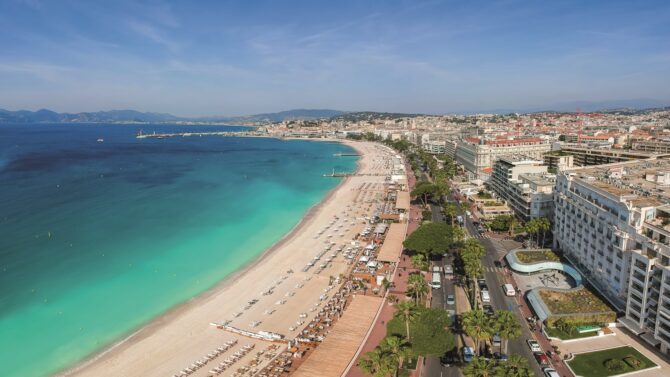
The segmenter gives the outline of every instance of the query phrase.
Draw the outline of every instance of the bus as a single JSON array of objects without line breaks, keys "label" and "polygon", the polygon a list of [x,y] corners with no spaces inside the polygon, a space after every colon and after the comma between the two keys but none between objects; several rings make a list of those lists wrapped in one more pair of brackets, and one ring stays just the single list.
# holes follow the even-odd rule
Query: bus
[{"label": "bus", "polygon": [[441,279],[440,272],[433,272],[432,277],[431,284],[430,284],[433,289],[437,289],[441,288]]}]

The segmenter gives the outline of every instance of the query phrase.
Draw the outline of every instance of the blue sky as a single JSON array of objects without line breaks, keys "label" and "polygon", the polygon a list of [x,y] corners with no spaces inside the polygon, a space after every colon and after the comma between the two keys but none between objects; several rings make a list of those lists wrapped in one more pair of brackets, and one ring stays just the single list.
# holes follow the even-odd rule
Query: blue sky
[{"label": "blue sky", "polygon": [[670,102],[670,1],[293,1],[94,1],[0,0],[0,108],[33,110],[43,108],[72,112],[127,108],[184,115],[238,115],[298,108],[440,113],[510,108],[532,108],[579,100],[594,101],[649,98]]}]

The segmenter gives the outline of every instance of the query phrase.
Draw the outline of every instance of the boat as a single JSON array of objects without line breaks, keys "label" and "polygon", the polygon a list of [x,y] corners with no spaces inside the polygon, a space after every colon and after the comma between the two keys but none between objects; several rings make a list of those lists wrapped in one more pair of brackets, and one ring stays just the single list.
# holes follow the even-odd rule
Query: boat
[{"label": "boat", "polygon": [[97,142],[100,143],[104,142],[104,139],[103,138],[99,138],[98,137]]}]

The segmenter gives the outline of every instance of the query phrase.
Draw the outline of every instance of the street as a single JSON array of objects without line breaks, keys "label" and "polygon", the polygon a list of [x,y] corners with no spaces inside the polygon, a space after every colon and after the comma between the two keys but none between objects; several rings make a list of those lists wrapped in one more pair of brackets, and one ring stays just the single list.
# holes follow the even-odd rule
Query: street
[{"label": "street", "polygon": [[[536,376],[542,376],[543,374],[532,353],[526,343],[526,339],[532,339],[532,335],[523,317],[517,308],[517,304],[514,297],[509,297],[504,294],[502,287],[504,283],[503,268],[495,266],[495,262],[499,260],[505,255],[506,251],[498,242],[481,236],[474,225],[470,216],[464,216],[465,220],[464,227],[467,235],[478,239],[486,249],[486,254],[483,258],[484,276],[488,285],[491,298],[491,304],[495,310],[509,310],[517,316],[522,330],[522,336],[516,339],[508,340],[507,355],[518,354],[527,359],[529,367],[534,371]],[[424,376],[460,376],[461,374],[456,366],[446,367],[441,365],[438,357],[427,357],[425,363]],[[442,308],[446,310],[455,310],[455,305],[446,305],[446,296],[454,293],[453,281],[442,278],[442,289],[433,289],[431,307],[436,308]],[[445,221],[438,205],[431,204],[432,215],[433,221]],[[443,259],[442,266],[446,263]]]}]

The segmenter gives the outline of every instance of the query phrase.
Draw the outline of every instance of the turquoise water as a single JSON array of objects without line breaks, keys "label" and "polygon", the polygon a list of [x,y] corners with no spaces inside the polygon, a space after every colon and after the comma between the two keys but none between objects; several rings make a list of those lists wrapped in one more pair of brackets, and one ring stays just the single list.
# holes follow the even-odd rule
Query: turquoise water
[{"label": "turquoise water", "polygon": [[[3,376],[45,376],[67,367],[120,338],[174,306],[206,290],[259,255],[296,225],[309,208],[318,202],[340,181],[320,176],[326,171],[354,171],[356,159],[333,157],[334,153],[352,151],[346,146],[330,143],[250,138],[202,137],[162,139],[134,139],[140,127],[109,125],[24,125],[0,127],[0,364]],[[144,131],[209,130],[205,127],[142,126]]]}]

